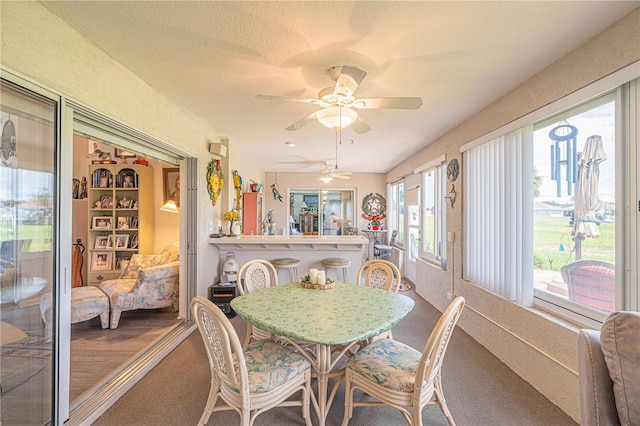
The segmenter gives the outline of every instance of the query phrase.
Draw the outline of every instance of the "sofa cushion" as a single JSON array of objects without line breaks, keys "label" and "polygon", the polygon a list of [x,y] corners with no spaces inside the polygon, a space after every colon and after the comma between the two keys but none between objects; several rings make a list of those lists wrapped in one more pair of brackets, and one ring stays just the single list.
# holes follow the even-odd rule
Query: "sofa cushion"
[{"label": "sofa cushion", "polygon": [[156,255],[134,254],[128,263],[126,270],[122,274],[121,278],[126,279],[133,279],[137,278],[138,271],[143,268],[147,268],[152,266],[156,266],[162,263],[162,255]]},{"label": "sofa cushion", "polygon": [[601,341],[602,349],[609,372],[613,382],[613,387],[618,415],[622,425],[640,425],[640,372],[640,312],[617,312],[610,315],[603,324],[601,331]]}]

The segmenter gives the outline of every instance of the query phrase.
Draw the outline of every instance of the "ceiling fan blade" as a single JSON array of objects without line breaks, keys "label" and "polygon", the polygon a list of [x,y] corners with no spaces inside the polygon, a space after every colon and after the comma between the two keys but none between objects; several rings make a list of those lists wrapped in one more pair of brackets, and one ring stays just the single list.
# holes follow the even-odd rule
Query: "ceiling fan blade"
[{"label": "ceiling fan blade", "polygon": [[298,130],[307,124],[311,122],[316,119],[317,119],[316,114],[318,112],[314,112],[292,124],[286,128],[285,129],[285,130],[290,131],[294,131]]},{"label": "ceiling fan blade", "polygon": [[261,100],[276,100],[290,102],[308,103],[317,104],[319,99],[305,98],[301,98],[289,96],[283,96],[273,95],[259,94],[254,97]]},{"label": "ceiling fan blade", "polygon": [[371,128],[359,115],[358,117],[354,123],[350,126],[356,133],[360,134],[365,133],[371,130]]},{"label": "ceiling fan blade", "polygon": [[346,180],[351,178],[351,173],[344,173],[340,172],[336,173],[334,172],[332,175],[332,177],[340,179],[344,179]]},{"label": "ceiling fan blade", "polygon": [[379,98],[363,98],[356,101],[353,106],[359,109],[419,109],[423,103],[421,97],[383,97]]},{"label": "ceiling fan blade", "polygon": [[341,72],[336,81],[334,92],[336,94],[342,94],[350,98],[368,73],[358,68],[351,66],[342,66]]}]

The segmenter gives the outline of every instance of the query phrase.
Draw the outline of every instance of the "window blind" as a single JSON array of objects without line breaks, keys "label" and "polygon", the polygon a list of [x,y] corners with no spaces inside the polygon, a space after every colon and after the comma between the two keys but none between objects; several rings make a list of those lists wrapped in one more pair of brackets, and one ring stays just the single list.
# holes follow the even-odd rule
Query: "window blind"
[{"label": "window blind", "polygon": [[463,153],[465,169],[464,181],[464,271],[463,276],[470,281],[488,290],[525,306],[531,305],[533,301],[533,249],[532,245],[533,201],[533,139],[532,126],[527,126],[470,149]]}]

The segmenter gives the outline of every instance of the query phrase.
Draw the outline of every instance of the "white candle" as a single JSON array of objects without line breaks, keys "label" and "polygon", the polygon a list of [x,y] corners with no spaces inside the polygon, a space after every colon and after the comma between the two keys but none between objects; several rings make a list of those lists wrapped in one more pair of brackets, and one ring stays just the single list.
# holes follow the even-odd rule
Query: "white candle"
[{"label": "white candle", "polygon": [[317,274],[317,284],[322,285],[326,284],[326,274],[324,270],[320,270]]},{"label": "white candle", "polygon": [[310,283],[315,284],[317,284],[317,280],[318,270],[316,269],[310,269],[309,278],[310,276]]}]

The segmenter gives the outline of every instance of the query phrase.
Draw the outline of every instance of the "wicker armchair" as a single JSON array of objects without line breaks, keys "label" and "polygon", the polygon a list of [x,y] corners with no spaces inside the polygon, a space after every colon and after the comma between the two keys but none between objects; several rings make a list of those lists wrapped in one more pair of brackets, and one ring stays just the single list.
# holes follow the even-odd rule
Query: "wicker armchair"
[{"label": "wicker armchair", "polygon": [[[409,425],[422,425],[422,408],[428,404],[438,404],[450,425],[456,425],[446,403],[442,388],[441,367],[451,335],[464,307],[464,298],[458,296],[443,313],[430,335],[422,352],[400,342],[389,339],[378,339],[351,357],[346,366],[345,393],[345,413],[342,425],[347,425],[349,420],[353,415],[353,407],[378,405],[389,406],[399,410]],[[354,393],[357,389],[378,401],[354,401]]]},{"label": "wicker armchair", "polygon": [[[306,425],[310,426],[311,367],[309,361],[303,356],[272,341],[261,340],[243,348],[231,323],[217,306],[203,297],[195,297],[191,303],[191,309],[206,349],[211,375],[210,391],[205,408],[198,425],[205,425],[213,412],[232,409],[238,412],[241,418],[239,424],[253,426],[256,416],[274,407],[287,406],[302,406],[302,416]],[[301,392],[300,399],[288,399],[297,392]]]},{"label": "wicker armchair", "polygon": [[[278,282],[277,272],[275,268],[268,260],[256,259],[247,262],[242,265],[238,272],[238,292],[242,295],[255,291],[270,287],[277,286]],[[259,328],[255,327],[250,323],[247,323],[247,329],[244,344],[246,347],[252,340],[272,339],[272,334]]]}]

